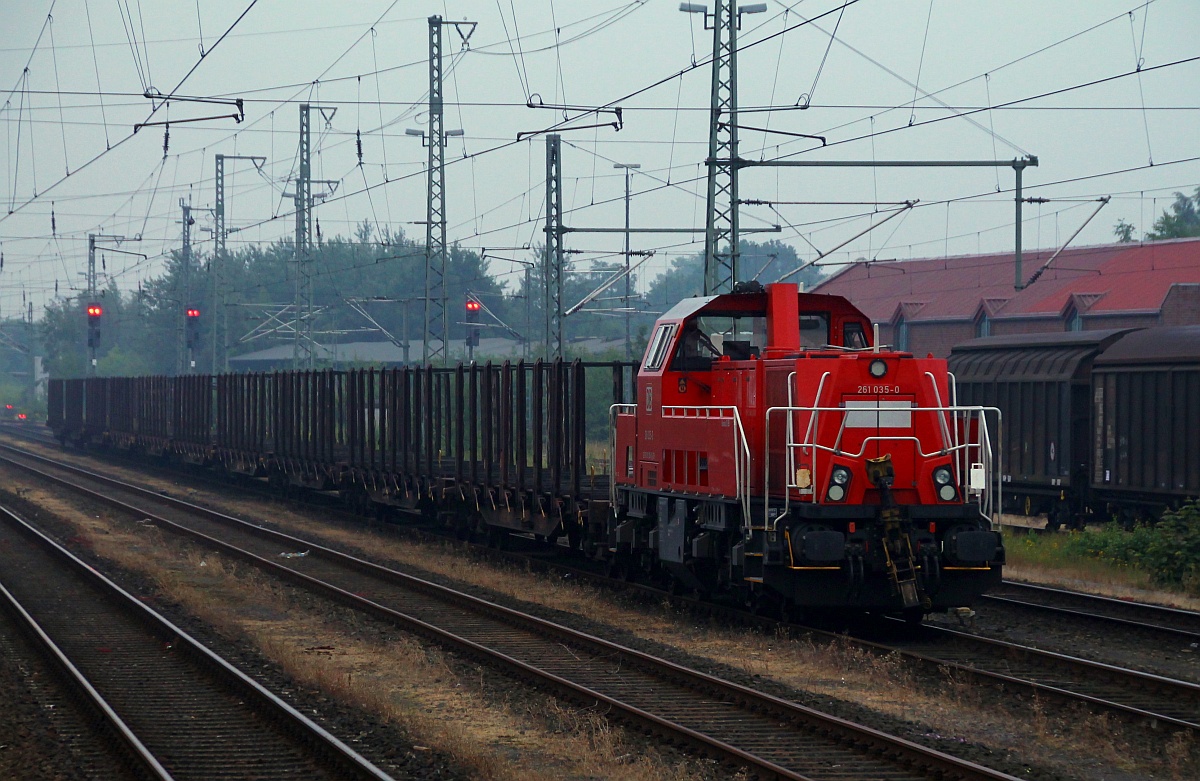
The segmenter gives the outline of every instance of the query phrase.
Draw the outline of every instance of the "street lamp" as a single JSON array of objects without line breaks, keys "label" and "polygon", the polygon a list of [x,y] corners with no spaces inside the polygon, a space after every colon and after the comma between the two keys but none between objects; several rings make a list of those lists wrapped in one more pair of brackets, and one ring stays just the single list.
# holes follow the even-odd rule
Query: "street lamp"
[{"label": "street lamp", "polygon": [[[404,133],[409,136],[418,137],[422,138],[422,145],[427,147],[427,133],[423,130],[411,128],[407,128]],[[442,139],[443,147],[445,144],[445,138],[454,137],[460,137],[465,135],[465,131],[461,129],[444,130]]]},{"label": "street lamp", "polygon": [[[694,3],[682,2],[679,7],[679,11],[687,13],[699,13],[705,15],[706,30],[708,23],[708,18],[711,14],[706,5]],[[767,8],[767,3],[751,3],[753,4],[740,5],[736,7],[736,12],[739,18],[739,26],[741,14],[753,14],[766,12]]]},{"label": "street lamp", "polygon": [[625,189],[625,236],[624,257],[625,261],[624,298],[623,302],[625,326],[625,344],[626,360],[632,360],[631,323],[630,298],[631,294],[630,267],[631,248],[630,241],[630,190],[632,171],[640,168],[640,164],[632,163],[615,163],[613,169],[624,169]]}]

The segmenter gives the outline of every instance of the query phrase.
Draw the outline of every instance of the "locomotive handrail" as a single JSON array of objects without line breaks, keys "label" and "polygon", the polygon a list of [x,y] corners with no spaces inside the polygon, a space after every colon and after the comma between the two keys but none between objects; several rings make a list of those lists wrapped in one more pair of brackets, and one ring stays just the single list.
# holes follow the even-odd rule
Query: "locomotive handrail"
[{"label": "locomotive handrail", "polygon": [[[770,419],[774,413],[785,413],[788,418],[787,435],[785,443],[785,461],[790,471],[783,490],[784,509],[771,522],[769,501],[764,503],[763,528],[777,529],[779,522],[790,514],[791,488],[801,488],[791,481],[795,473],[795,450],[820,451],[855,458],[865,457],[868,442],[905,441],[916,443],[919,458],[927,458],[951,453],[955,459],[964,458],[971,464],[971,454],[976,452],[985,472],[985,487],[979,494],[980,513],[994,522],[993,509],[1002,506],[1002,483],[1001,454],[993,455],[985,413],[997,414],[997,433],[1001,434],[1002,416],[998,408],[977,406],[939,406],[933,407],[906,407],[908,412],[931,412],[939,416],[950,414],[966,425],[964,431],[970,432],[970,421],[978,416],[977,441],[958,442],[956,433],[955,442],[940,450],[926,453],[920,438],[910,435],[875,435],[865,437],[858,452],[848,453],[839,447],[848,415],[858,410],[845,407],[803,407],[793,406],[768,408],[765,413],[763,454],[764,458],[764,493],[770,495]],[[833,446],[816,443],[812,422],[820,412],[839,413],[843,416],[837,437]],[[809,426],[803,441],[797,442],[793,437],[792,422],[796,413],[809,413]],[[814,457],[811,472],[812,502],[822,503]],[[961,496],[965,496],[965,479],[960,471],[955,482]],[[748,515],[746,527],[751,528]],[[995,483],[994,494],[989,488]]]},{"label": "locomotive handrail", "polygon": [[[944,446],[949,450],[951,445],[951,438],[943,414],[936,414],[942,435]],[[924,374],[930,381],[936,403],[938,407],[942,407],[942,401],[935,377],[932,372],[926,371]]]},{"label": "locomotive handrail", "polygon": [[738,406],[691,406],[665,405],[660,408],[663,417],[677,417],[676,413],[683,412],[679,417],[688,417],[687,412],[702,413],[702,417],[711,417],[715,419],[730,419],[734,422],[735,482],[737,489],[737,499],[741,507],[743,518],[750,519],[750,499],[751,453]]},{"label": "locomotive handrail", "polygon": [[[795,442],[793,438],[794,426],[794,415],[789,413],[787,429],[786,459],[789,474],[795,474]],[[823,389],[832,372],[826,371],[822,375],[813,398],[814,405],[819,403]],[[794,371],[789,374],[788,381],[788,398],[789,407],[795,406],[793,394],[794,384],[797,373]],[[815,413],[810,415],[808,429],[805,435],[806,440],[814,435],[819,419],[819,415]],[[812,486],[818,484],[815,461],[811,471]],[[769,486],[764,482],[764,491]]]},{"label": "locomotive handrail", "polygon": [[612,465],[612,474],[609,483],[609,506],[612,511],[617,507],[617,492],[618,486],[616,462],[617,447],[616,443],[617,435],[616,416],[620,414],[636,414],[637,402],[633,403],[615,403],[610,406],[610,461]]}]

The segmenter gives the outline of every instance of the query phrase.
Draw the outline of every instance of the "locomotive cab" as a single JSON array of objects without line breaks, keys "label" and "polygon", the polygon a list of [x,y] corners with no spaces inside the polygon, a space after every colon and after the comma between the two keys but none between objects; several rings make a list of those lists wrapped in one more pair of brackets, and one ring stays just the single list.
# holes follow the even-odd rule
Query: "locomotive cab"
[{"label": "locomotive cab", "polygon": [[800,293],[795,285],[744,283],[732,294],[684,300],[661,317],[652,335],[636,383],[636,403],[614,406],[614,474],[608,556],[627,565],[665,572],[676,585],[699,591],[730,590],[750,600],[787,607],[817,605],[921,614],[930,610],[966,606],[987,586],[999,581],[1004,549],[989,520],[993,491],[986,423],[980,411],[955,407],[946,361],[882,349],[872,344],[869,319],[842,297]]}]

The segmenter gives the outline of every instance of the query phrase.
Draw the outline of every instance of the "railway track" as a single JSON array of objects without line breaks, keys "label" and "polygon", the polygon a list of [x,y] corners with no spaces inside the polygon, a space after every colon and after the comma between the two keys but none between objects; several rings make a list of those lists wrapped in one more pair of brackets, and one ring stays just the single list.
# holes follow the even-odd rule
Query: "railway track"
[{"label": "railway track", "polygon": [[[138,779],[138,768],[128,755],[122,752],[116,734],[103,728],[102,715],[89,707],[66,682],[43,650],[27,636],[28,627],[19,615],[10,608],[0,608],[0,700],[6,705],[0,716],[0,735],[5,735],[0,757],[0,776],[12,778],[51,777],[58,770],[64,779],[107,779],[122,781]],[[0,604],[9,602],[0,591]]]},{"label": "railway track", "polygon": [[86,706],[103,720],[104,730],[115,737],[135,771],[135,777],[161,779],[255,778],[260,779],[371,779],[385,781],[389,777],[330,735],[16,515],[0,507],[0,591],[7,609]]},{"label": "railway track", "polygon": [[[1115,712],[1137,722],[1146,722],[1194,731],[1200,728],[1200,685],[1182,681],[949,629],[928,627],[918,633],[889,631],[881,640],[876,632],[857,633],[858,640],[867,648],[877,653],[900,652],[909,659],[932,668],[948,667],[957,675],[1013,690],[1021,690],[1064,702],[1084,702],[1091,706]],[[551,566],[562,571],[571,571],[582,577],[618,582],[586,569],[555,562]],[[844,641],[844,637],[805,627],[808,632]],[[649,590],[653,587],[624,584],[628,587]],[[734,613],[705,605],[709,610]],[[507,554],[524,560],[523,554]],[[759,623],[770,624],[771,619],[761,619]],[[756,620],[734,615],[737,620]]]},{"label": "railway track", "polygon": [[1037,649],[940,627],[924,626],[910,639],[888,638],[887,646],[935,663],[951,662],[1004,686],[1068,697],[1122,713],[1128,716],[1175,729],[1200,730],[1200,686],[1195,684],[1057,653]]},{"label": "railway track", "polygon": [[1200,643],[1200,613],[1157,605],[1110,598],[1039,585],[1005,581],[1002,587],[984,597],[989,602],[1017,607],[1050,615],[1067,616],[1084,620],[1103,622],[1126,629],[1168,635],[1188,643]]},{"label": "railway track", "polygon": [[[181,502],[126,487],[99,475],[80,480],[105,485],[102,492],[74,485],[96,501],[252,563],[280,577],[346,605],[394,623],[472,657],[482,659],[589,706],[600,706],[628,723],[778,778],[901,779],[1010,779],[1006,775],[858,725],[573,630],[399,573],[312,543]],[[68,481],[41,471],[42,478],[72,488]],[[306,555],[282,558],[280,552],[301,552]]]}]

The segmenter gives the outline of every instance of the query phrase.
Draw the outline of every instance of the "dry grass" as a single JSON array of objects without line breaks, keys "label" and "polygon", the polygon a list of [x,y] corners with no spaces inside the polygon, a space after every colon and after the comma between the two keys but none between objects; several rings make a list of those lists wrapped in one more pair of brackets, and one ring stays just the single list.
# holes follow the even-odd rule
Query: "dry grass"
[{"label": "dry grass", "polygon": [[[526,601],[581,616],[637,635],[813,694],[847,700],[897,718],[926,724],[932,737],[948,746],[961,742],[989,744],[1024,756],[1029,750],[1031,732],[1046,753],[1067,772],[1094,766],[1100,761],[1134,772],[1149,768],[1162,773],[1165,763],[1160,747],[1139,745],[1124,739],[1120,723],[1083,713],[1054,718],[1036,701],[1032,713],[1023,706],[998,704],[992,692],[948,675],[945,686],[925,689],[916,684],[911,666],[897,655],[878,656],[848,641],[829,643],[696,624],[664,604],[656,608],[634,607],[593,586],[474,561],[445,546],[398,541],[356,529],[332,528],[284,513],[273,519],[300,533],[322,533],[344,546],[370,551],[373,556],[388,558],[403,566],[417,567]],[[1199,768],[1190,742],[1178,748],[1178,763],[1192,772]]]}]

